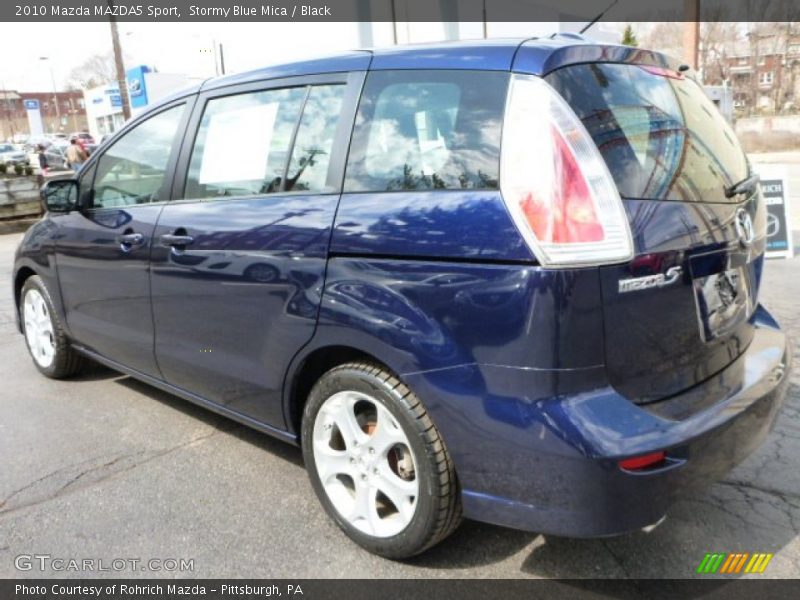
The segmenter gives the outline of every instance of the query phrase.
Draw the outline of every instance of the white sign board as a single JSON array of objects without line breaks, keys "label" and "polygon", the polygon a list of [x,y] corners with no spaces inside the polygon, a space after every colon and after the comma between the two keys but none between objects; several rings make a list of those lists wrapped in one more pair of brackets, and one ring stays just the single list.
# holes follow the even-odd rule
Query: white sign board
[{"label": "white sign board", "polygon": [[225,182],[264,180],[266,168],[266,158],[269,154],[278,106],[278,102],[243,107],[237,110],[226,111],[212,116],[209,123],[205,140],[199,176],[199,182],[204,185]]},{"label": "white sign board", "polygon": [[774,257],[791,258],[793,254],[792,223],[789,204],[788,175],[788,169],[786,165],[774,164],[755,164],[754,169],[760,176],[760,183],[767,210],[767,240],[766,257]]},{"label": "white sign board", "polygon": [[43,134],[43,126],[41,117],[39,100],[34,99],[25,99],[23,102],[27,115],[30,134],[33,136],[37,136]]}]

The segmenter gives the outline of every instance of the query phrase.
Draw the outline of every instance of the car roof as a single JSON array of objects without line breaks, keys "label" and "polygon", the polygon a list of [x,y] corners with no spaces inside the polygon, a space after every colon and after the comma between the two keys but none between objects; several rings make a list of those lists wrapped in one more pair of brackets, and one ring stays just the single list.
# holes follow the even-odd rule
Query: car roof
[{"label": "car roof", "polygon": [[162,106],[180,98],[202,91],[267,80],[308,75],[355,71],[398,69],[457,69],[515,71],[542,76],[555,69],[571,64],[590,62],[632,62],[677,68],[677,62],[658,53],[638,48],[597,42],[578,34],[560,33],[548,37],[534,38],[501,38],[402,45],[389,47],[357,50],[310,59],[268,66],[250,71],[212,78],[161,99],[156,106]]},{"label": "car roof", "polygon": [[414,44],[359,50],[307,60],[269,66],[251,71],[209,79],[199,86],[200,90],[214,89],[231,85],[285,77],[363,70],[406,69],[455,69],[519,71],[539,75],[543,75],[556,68],[581,62],[633,62],[678,67],[674,61],[658,53],[633,47],[595,42],[591,39],[575,33],[560,33],[549,37],[531,38],[505,38]]},{"label": "car roof", "polygon": [[384,48],[361,49],[307,60],[269,66],[244,73],[209,79],[201,85],[200,90],[214,89],[231,85],[285,77],[352,71],[395,69],[451,69],[510,70],[516,49],[529,38],[503,38],[499,39],[459,41],[403,45]]}]

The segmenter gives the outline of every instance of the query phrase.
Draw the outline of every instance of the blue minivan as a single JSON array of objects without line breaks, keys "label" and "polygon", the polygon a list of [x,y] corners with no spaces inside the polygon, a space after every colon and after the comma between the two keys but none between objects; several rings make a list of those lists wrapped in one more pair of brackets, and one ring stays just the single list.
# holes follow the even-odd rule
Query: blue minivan
[{"label": "blue minivan", "polygon": [[733,132],[686,67],[658,53],[562,35],[544,39],[484,41],[361,51],[213,79],[146,110],[99,148],[74,178],[50,181],[42,191],[48,214],[28,231],[17,252],[13,283],[20,326],[37,369],[50,378],[69,377],[88,358],[301,447],[312,485],[326,511],[349,537],[372,552],[396,559],[418,554],[452,533],[463,517],[537,532],[576,537],[607,536],[654,526],[684,489],[722,477],[766,438],[785,395],[790,359],[786,338],[757,297],[764,262],[766,213],[758,182]]}]

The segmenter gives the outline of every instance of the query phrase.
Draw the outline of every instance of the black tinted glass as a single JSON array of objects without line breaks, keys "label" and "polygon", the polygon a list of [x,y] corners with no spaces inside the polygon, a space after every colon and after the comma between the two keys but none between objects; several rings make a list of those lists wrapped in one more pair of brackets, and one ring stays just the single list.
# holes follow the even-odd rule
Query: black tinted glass
[{"label": "black tinted glass", "polygon": [[345,191],[387,191],[441,189],[494,189],[498,188],[500,133],[508,80],[508,73],[461,71],[375,71],[368,76],[360,104],[347,168]]},{"label": "black tinted glass", "polygon": [[745,178],[749,175],[746,158],[730,126],[696,82],[673,73],[636,65],[608,64],[582,64],[561,69],[547,76],[548,82],[558,90],[583,122],[603,156],[622,197],[706,202],[725,201],[724,188]]},{"label": "black tinted glass", "polygon": [[186,198],[197,199],[230,196],[237,197],[274,193],[280,191],[293,131],[300,115],[307,87],[289,88],[246,93],[209,100],[205,109],[194,144],[184,194]]},{"label": "black tinted glass", "polygon": [[114,142],[98,160],[94,185],[93,208],[114,208],[152,202],[160,199],[159,194],[164,184],[172,146],[184,111],[184,105],[180,105],[159,113],[136,126]]},{"label": "black tinted glass", "polygon": [[345,90],[345,85],[312,86],[307,98],[298,130],[284,188],[288,191],[300,191],[329,192],[335,189],[334,182],[329,181],[329,167]]}]

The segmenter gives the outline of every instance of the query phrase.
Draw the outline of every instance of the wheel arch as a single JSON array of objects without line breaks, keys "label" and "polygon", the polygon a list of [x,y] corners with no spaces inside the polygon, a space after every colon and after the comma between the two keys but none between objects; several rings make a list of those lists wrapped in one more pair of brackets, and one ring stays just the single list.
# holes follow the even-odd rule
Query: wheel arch
[{"label": "wheel arch", "polygon": [[20,306],[22,289],[28,279],[33,276],[37,275],[36,271],[27,265],[22,265],[16,272],[14,278],[14,289],[13,287],[16,316],[17,329],[20,333],[24,333],[23,328],[22,320],[20,317]]},{"label": "wheel arch", "polygon": [[331,344],[314,348],[295,358],[287,376],[285,387],[284,411],[287,427],[300,439],[302,415],[309,393],[314,385],[324,373],[339,365],[360,360],[372,362],[396,373],[391,367],[365,350],[353,346],[338,344]]}]

